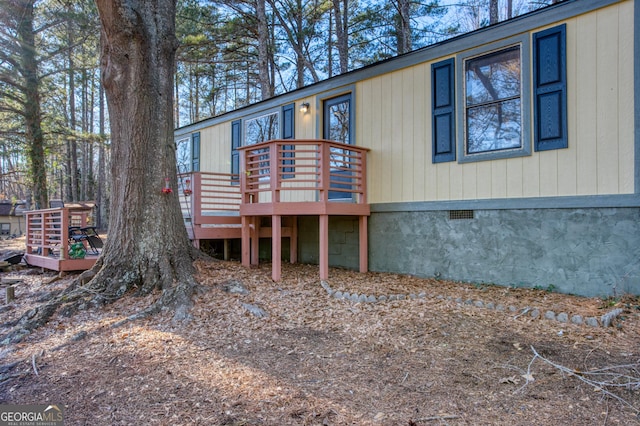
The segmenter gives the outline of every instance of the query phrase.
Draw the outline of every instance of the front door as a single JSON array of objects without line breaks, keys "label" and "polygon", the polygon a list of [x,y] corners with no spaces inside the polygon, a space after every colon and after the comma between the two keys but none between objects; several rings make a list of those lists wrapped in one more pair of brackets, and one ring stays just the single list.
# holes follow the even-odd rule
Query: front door
[{"label": "front door", "polygon": [[[325,100],[323,106],[323,138],[329,140],[340,142],[346,144],[353,144],[352,131],[352,109],[351,94],[349,93]],[[352,198],[352,193],[347,191],[352,188],[352,179],[347,157],[348,151],[347,150],[331,148],[331,166],[330,187],[335,190],[329,191],[329,199],[336,200],[348,200]]]},{"label": "front door", "polygon": [[351,93],[332,98],[324,101],[323,116],[323,138],[348,144],[352,144],[351,137]]}]

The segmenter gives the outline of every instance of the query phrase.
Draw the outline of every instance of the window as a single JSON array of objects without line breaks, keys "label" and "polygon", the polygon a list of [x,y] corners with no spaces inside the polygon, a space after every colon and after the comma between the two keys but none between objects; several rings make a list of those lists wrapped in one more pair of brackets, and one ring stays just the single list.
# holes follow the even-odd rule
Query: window
[{"label": "window", "polygon": [[9,223],[0,223],[0,235],[10,235],[11,228],[11,224]]},{"label": "window", "polygon": [[185,138],[177,141],[176,146],[177,150],[176,151],[177,167],[178,173],[186,173],[190,171],[191,161],[190,143],[190,138]]},{"label": "window", "polygon": [[[347,93],[333,98],[326,99],[323,104],[323,138],[329,140],[350,144],[352,143],[352,102],[351,93]],[[330,179],[330,187],[338,190],[329,191],[328,198],[334,200],[352,199],[352,193],[339,190],[342,189],[351,189],[354,183],[353,173],[350,169],[349,161],[349,151],[333,147],[330,149],[330,162],[331,172]]]},{"label": "window", "polygon": [[[231,147],[231,174],[239,174],[240,170],[240,161],[238,148],[263,142],[275,139],[293,139],[295,128],[295,104],[288,104],[276,110],[272,110],[243,120],[236,120],[232,122]],[[265,168],[260,171],[260,173],[268,173],[267,167],[268,163],[266,162],[260,166]],[[285,165],[293,164],[293,160],[283,160]],[[293,168],[286,168],[285,172],[292,172]],[[293,156],[293,152],[285,154],[286,157]],[[265,149],[265,159],[268,157]]]},{"label": "window", "polygon": [[530,130],[531,92],[529,65],[529,38],[525,35],[470,51],[458,57],[457,62],[458,92],[458,120],[461,124],[458,129],[458,142],[459,162],[465,162],[522,156],[531,154]]},{"label": "window", "polygon": [[[246,146],[255,144],[279,138],[280,127],[279,124],[279,115],[277,111],[245,120],[244,137],[244,145]],[[260,175],[269,175],[268,148],[264,148],[260,151],[266,153],[260,157],[259,171]]]},{"label": "window", "polygon": [[176,156],[178,173],[196,172],[200,170],[200,133],[195,133],[188,137],[180,139],[176,142]]},{"label": "window", "polygon": [[244,145],[245,146],[279,138],[279,132],[280,128],[279,123],[279,115],[277,111],[245,120]]},{"label": "window", "polygon": [[465,64],[466,152],[469,154],[518,148],[522,148],[521,85],[521,71],[520,46],[514,46],[507,49],[467,60]]},{"label": "window", "polygon": [[341,142],[347,144],[351,144],[351,93],[326,100],[324,102],[324,119],[323,138],[326,139]]}]

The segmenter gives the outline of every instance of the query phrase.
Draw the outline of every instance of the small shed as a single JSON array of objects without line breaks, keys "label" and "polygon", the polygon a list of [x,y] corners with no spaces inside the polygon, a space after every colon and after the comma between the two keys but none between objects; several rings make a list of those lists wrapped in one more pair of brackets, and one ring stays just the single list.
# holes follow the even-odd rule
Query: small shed
[{"label": "small shed", "polygon": [[24,214],[23,214],[25,206],[24,202],[12,202],[8,200],[0,200],[0,238],[4,239],[23,235],[25,231]]}]

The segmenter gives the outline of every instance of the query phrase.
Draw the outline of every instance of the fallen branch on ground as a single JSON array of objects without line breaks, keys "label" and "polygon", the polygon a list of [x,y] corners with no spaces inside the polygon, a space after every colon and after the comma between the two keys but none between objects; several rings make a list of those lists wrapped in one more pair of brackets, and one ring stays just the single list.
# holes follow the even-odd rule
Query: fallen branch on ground
[{"label": "fallen branch on ground", "polygon": [[413,420],[413,422],[427,422],[434,421],[451,420],[460,418],[460,416],[454,415],[445,415],[441,416],[432,416]]},{"label": "fallen branch on ground", "polygon": [[614,388],[620,388],[632,391],[636,391],[640,390],[640,363],[606,367],[599,369],[588,371],[583,371],[570,368],[555,363],[540,355],[532,345],[531,348],[534,356],[529,365],[525,376],[526,382],[519,390],[523,388],[529,383],[534,381],[531,371],[532,365],[537,358],[568,375],[574,377],[606,395],[615,399],[624,405],[632,409],[637,415],[640,414],[640,408],[636,407],[625,399],[614,393],[609,389]]},{"label": "fallen branch on ground", "polygon": [[33,370],[36,376],[39,376],[39,374],[36,363],[36,354],[33,354],[32,357],[32,364]]}]

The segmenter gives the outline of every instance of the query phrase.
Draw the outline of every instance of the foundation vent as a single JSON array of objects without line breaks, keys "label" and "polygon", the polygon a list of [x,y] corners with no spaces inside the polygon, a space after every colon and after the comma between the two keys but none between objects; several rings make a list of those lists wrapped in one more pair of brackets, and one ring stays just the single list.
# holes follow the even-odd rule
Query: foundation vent
[{"label": "foundation vent", "polygon": [[449,213],[449,219],[452,220],[465,220],[474,219],[474,210],[450,210]]}]

